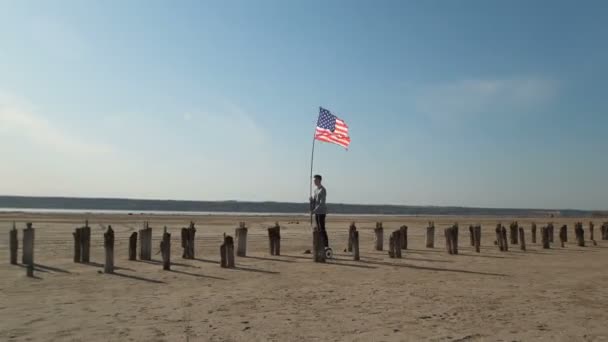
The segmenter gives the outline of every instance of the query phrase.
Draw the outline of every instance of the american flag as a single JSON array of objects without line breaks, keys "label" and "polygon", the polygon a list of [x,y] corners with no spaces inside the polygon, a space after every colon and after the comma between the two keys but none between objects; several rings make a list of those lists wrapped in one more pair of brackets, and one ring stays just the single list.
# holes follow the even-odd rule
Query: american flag
[{"label": "american flag", "polygon": [[351,140],[348,134],[348,127],[345,122],[334,115],[328,110],[321,107],[319,109],[319,116],[315,133],[315,139],[318,140],[336,144],[348,149]]}]

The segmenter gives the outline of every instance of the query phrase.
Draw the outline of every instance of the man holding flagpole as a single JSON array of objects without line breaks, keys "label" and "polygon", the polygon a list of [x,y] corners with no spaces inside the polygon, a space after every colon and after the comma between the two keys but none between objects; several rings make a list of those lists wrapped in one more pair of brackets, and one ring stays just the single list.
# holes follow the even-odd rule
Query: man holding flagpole
[{"label": "man holding flagpole", "polygon": [[[339,145],[347,149],[350,143],[348,128],[345,122],[334,115],[329,110],[319,107],[319,115],[315,131],[312,148],[311,159],[311,178],[313,178],[312,174],[313,170],[314,156],[314,146],[316,140],[322,141]],[[327,212],[326,199],[327,194],[325,189],[322,184],[322,175],[315,175],[313,180],[316,187],[313,198],[311,190],[310,202],[311,226],[312,224],[312,217],[314,214],[316,224],[324,239],[326,251],[326,255],[331,256],[332,252],[329,246],[328,236],[326,230],[325,224]]]}]

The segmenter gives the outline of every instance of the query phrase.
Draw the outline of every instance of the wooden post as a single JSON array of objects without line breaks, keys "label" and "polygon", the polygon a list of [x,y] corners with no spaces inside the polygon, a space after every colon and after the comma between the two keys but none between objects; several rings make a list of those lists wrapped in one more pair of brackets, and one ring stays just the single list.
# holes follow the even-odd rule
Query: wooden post
[{"label": "wooden post", "polygon": [[277,221],[274,227],[268,228],[269,245],[270,251],[270,255],[280,255],[280,226]]},{"label": "wooden post", "polygon": [[313,230],[313,250],[312,252],[313,256],[313,260],[316,262],[324,263],[325,261],[325,253],[324,242],[323,233],[322,235],[317,226]]},{"label": "wooden post", "polygon": [[23,230],[23,264],[27,266],[26,273],[28,277],[33,277],[34,267],[34,246],[35,230],[32,226],[32,223],[26,223],[27,228]]},{"label": "wooden post", "polygon": [[188,259],[195,259],[195,238],[196,230],[194,222],[190,222],[189,227],[182,229],[182,246],[184,249],[183,258]]},{"label": "wooden post", "polygon": [[476,225],[474,228],[474,235],[475,249],[477,253],[480,253],[481,234],[481,227],[480,225]]},{"label": "wooden post", "polygon": [[82,259],[81,258],[82,239],[81,235],[82,233],[82,229],[77,227],[73,233],[74,243],[74,252],[73,261],[76,263],[80,263]]},{"label": "wooden post", "polygon": [[564,248],[565,246],[565,242],[567,242],[567,225],[563,225],[560,229],[559,235],[561,247]]},{"label": "wooden post", "polygon": [[224,235],[224,241],[220,248],[221,257],[220,266],[224,268],[235,268],[234,243],[234,239],[230,236]]},{"label": "wooden post", "polygon": [[498,246],[500,251],[503,251],[502,234],[501,228],[501,224],[500,223],[496,226],[495,230],[496,236],[496,240],[495,244]]},{"label": "wooden post", "polygon": [[458,250],[459,232],[459,227],[458,223],[455,223],[452,227],[453,240],[452,238],[453,247],[452,248],[453,254],[458,254]]},{"label": "wooden post", "polygon": [[245,225],[245,222],[240,222],[239,225],[239,229],[238,227],[235,231],[235,235],[237,242],[237,253],[236,251],[237,256],[241,257],[245,257],[246,256],[247,246],[247,236],[248,230]]},{"label": "wooden post", "polygon": [[359,234],[357,230],[355,228],[355,231],[353,233],[352,243],[353,249],[353,260],[358,261],[360,260],[359,249]]},{"label": "wooden post", "polygon": [[90,249],[91,229],[88,225],[88,221],[89,220],[85,221],[85,226],[81,228],[81,261],[84,263],[89,263],[90,261]]},{"label": "wooden post", "polygon": [[469,226],[470,240],[470,244],[471,246],[475,246],[475,239],[474,226],[472,225]]},{"label": "wooden post", "polygon": [[149,225],[145,220],[143,229],[139,230],[140,248],[140,260],[147,260],[147,261],[151,260],[152,248],[151,244],[152,240],[152,229]]},{"label": "wooden post", "polygon": [[585,246],[584,231],[583,227],[581,222],[579,222],[575,224],[575,232],[577,243],[578,246],[583,247]]},{"label": "wooden post", "polygon": [[353,250],[353,235],[356,230],[355,222],[352,222],[349,227],[349,232],[348,239],[347,250],[348,252],[352,252]]},{"label": "wooden post", "polygon": [[518,227],[519,234],[519,238],[520,248],[522,251],[526,251],[525,235],[524,228],[522,227]]},{"label": "wooden post", "polygon": [[167,232],[167,227],[165,226],[161,242],[160,243],[160,249],[163,262],[163,270],[170,270],[171,260],[170,262],[171,240],[171,236],[172,235]]},{"label": "wooden post", "polygon": [[374,229],[375,237],[375,250],[378,251],[382,251],[383,249],[383,227],[382,222],[377,222],[376,224],[376,228]]},{"label": "wooden post", "polygon": [[446,250],[449,255],[453,254],[452,251],[452,244],[450,240],[451,240],[452,236],[451,231],[451,227],[449,228],[445,228],[444,231],[445,240]]},{"label": "wooden post", "polygon": [[507,238],[507,232],[505,227],[503,226],[501,226],[501,231],[503,247],[503,251],[508,251],[509,246]]},{"label": "wooden post", "polygon": [[548,249],[550,248],[549,233],[549,228],[545,226],[541,228],[541,240],[543,248],[544,249]]},{"label": "wooden post", "polygon": [[445,238],[446,242],[446,249],[448,253],[449,254],[453,255],[454,254],[458,254],[457,235],[457,224],[456,224],[451,227],[447,228],[444,229]]},{"label": "wooden post", "polygon": [[513,245],[517,245],[518,243],[518,222],[515,221],[510,224],[510,243]]},{"label": "wooden post", "polygon": [[137,244],[138,233],[137,232],[133,232],[130,237],[129,240],[129,260],[136,260],[136,256]]},{"label": "wooden post", "polygon": [[602,240],[608,240],[608,222],[604,222],[601,227],[601,230]]},{"label": "wooden post", "polygon": [[590,221],[589,224],[589,230],[590,236],[590,240],[595,243],[594,234],[594,226],[593,222]]},{"label": "wooden post", "polygon": [[553,223],[549,223],[547,227],[548,229],[549,238],[549,242],[552,243],[554,242],[554,227]]},{"label": "wooden post", "polygon": [[426,244],[425,242],[426,248],[433,248],[435,248],[434,247],[435,227],[433,222],[429,222],[429,226],[427,227],[426,234]]},{"label": "wooden post", "polygon": [[404,225],[400,227],[401,239],[401,247],[403,250],[407,250],[408,242],[408,235],[407,237],[408,230],[408,226]]},{"label": "wooden post", "polygon": [[108,226],[107,232],[104,233],[104,242],[105,256],[104,273],[108,273],[110,274],[114,272],[114,241],[115,239],[114,232],[111,226]]},{"label": "wooden post", "polygon": [[536,223],[533,222],[531,226],[532,238],[532,243],[535,244],[537,243],[537,228]]},{"label": "wooden post", "polygon": [[15,222],[13,222],[13,227],[9,234],[9,241],[10,247],[9,245],[10,253],[10,263],[13,264],[17,264],[18,262],[18,232],[15,225]]},{"label": "wooden post", "polygon": [[389,238],[389,257],[394,258],[402,258],[402,254],[401,251],[402,247],[401,244],[402,240],[401,233],[401,229],[393,231]]}]

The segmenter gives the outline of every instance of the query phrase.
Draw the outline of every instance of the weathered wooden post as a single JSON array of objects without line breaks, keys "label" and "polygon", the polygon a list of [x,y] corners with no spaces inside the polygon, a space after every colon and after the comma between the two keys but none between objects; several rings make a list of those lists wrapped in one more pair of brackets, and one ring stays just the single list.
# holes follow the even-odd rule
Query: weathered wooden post
[{"label": "weathered wooden post", "polygon": [[190,223],[188,228],[182,228],[181,232],[183,252],[183,259],[195,259],[195,238],[196,230],[194,222],[190,222]]},{"label": "weathered wooden post", "polygon": [[526,251],[525,235],[524,228],[522,227],[518,227],[519,234],[519,238],[520,248],[522,251]]},{"label": "weathered wooden post", "polygon": [[349,227],[348,239],[347,250],[348,252],[352,252],[353,250],[353,235],[356,230],[356,227],[354,222],[353,221]]},{"label": "weathered wooden post", "polygon": [[552,243],[554,242],[554,227],[553,223],[549,223],[547,227],[548,229],[549,238],[549,242]]},{"label": "weathered wooden post", "polygon": [[375,250],[380,251],[384,250],[383,249],[383,227],[382,222],[377,222],[376,224],[376,228],[374,229],[375,237]]},{"label": "weathered wooden post", "polygon": [[114,273],[114,243],[115,239],[114,232],[111,226],[109,225],[107,230],[104,234],[104,241],[105,257],[104,272],[109,274]]},{"label": "weathered wooden post", "polygon": [[172,235],[167,232],[167,227],[165,226],[161,242],[160,243],[160,249],[163,262],[163,270],[170,270],[171,260],[170,262],[171,240],[171,236]]},{"label": "weathered wooden post", "polygon": [[224,235],[224,241],[220,248],[220,266],[223,268],[235,268],[234,243],[234,239],[230,236]]},{"label": "weathered wooden post", "polygon": [[451,228],[445,228],[444,231],[445,240],[446,250],[449,255],[453,254],[452,247],[453,245],[451,241],[453,235],[452,234],[451,229],[453,228],[449,227]]},{"label": "weathered wooden post", "polygon": [[481,234],[481,227],[480,225],[476,225],[474,228],[474,237],[475,249],[477,253],[480,253]]},{"label": "weathered wooden post", "polygon": [[393,231],[389,237],[389,257],[394,258],[402,258],[401,247],[402,238],[401,235],[401,229]]},{"label": "weathered wooden post", "polygon": [[89,263],[90,261],[90,249],[91,229],[88,224],[88,220],[85,221],[85,226],[81,228],[81,261],[84,263]]},{"label": "weathered wooden post", "polygon": [[595,245],[594,232],[594,226],[593,222],[590,221],[589,223],[589,227],[590,239]]},{"label": "weathered wooden post", "polygon": [[474,247],[475,245],[475,239],[474,226],[472,225],[469,226],[470,240],[470,245]]},{"label": "weathered wooden post", "polygon": [[27,266],[26,273],[28,277],[33,277],[34,267],[34,247],[35,229],[32,227],[32,223],[26,223],[27,228],[23,230],[23,264]]},{"label": "weathered wooden post", "polygon": [[407,237],[408,230],[408,226],[404,225],[400,227],[401,239],[401,247],[403,250],[407,250],[408,244],[408,235]]},{"label": "weathered wooden post", "polygon": [[537,228],[536,223],[533,222],[531,226],[532,238],[532,243],[535,244],[537,243]]},{"label": "weathered wooden post", "polygon": [[608,240],[608,222],[604,222],[601,227],[601,230],[602,240]]},{"label": "weathered wooden post", "polygon": [[503,226],[501,226],[501,232],[503,247],[503,251],[508,251],[509,247],[508,241],[507,238],[507,232],[505,227]]},{"label": "weathered wooden post", "polygon": [[458,250],[459,232],[459,227],[458,223],[453,223],[455,224],[451,227],[453,228],[452,233],[454,235],[453,242],[454,247],[453,248],[454,254],[458,254]]},{"label": "weathered wooden post", "polygon": [[564,248],[565,246],[565,242],[567,242],[567,225],[563,225],[560,229],[559,235],[561,247]]},{"label": "weathered wooden post", "polygon": [[518,243],[518,223],[519,222],[515,221],[510,224],[510,243],[513,245],[517,245]]},{"label": "weathered wooden post", "polygon": [[152,229],[149,225],[145,220],[143,229],[139,230],[140,246],[140,260],[144,260],[151,261],[152,248],[151,244],[152,240]]},{"label": "weathered wooden post", "polygon": [[137,232],[133,232],[130,237],[129,240],[129,260],[136,260],[136,256],[137,244],[138,233]]},{"label": "weathered wooden post", "polygon": [[274,227],[268,228],[268,235],[269,241],[270,255],[280,255],[280,226],[277,221]]},{"label": "weathered wooden post", "polygon": [[434,248],[434,244],[435,230],[434,222],[429,222],[429,224],[426,230],[426,248]]},{"label": "weathered wooden post", "polygon": [[246,256],[247,246],[247,236],[248,230],[246,227],[245,222],[240,222],[239,225],[239,229],[238,227],[235,231],[235,235],[237,242],[237,253],[236,251],[237,256],[241,257],[245,257]]},{"label": "weathered wooden post", "polygon": [[9,241],[10,247],[9,245],[10,253],[10,263],[13,264],[17,264],[18,262],[18,232],[16,228],[15,222],[13,222],[13,226],[9,234]]},{"label": "weathered wooden post", "polygon": [[360,260],[359,249],[359,233],[356,229],[353,233],[352,239],[353,255],[353,260],[358,261]]},{"label": "weathered wooden post", "polygon": [[458,233],[458,226],[459,225],[455,224],[451,227],[447,228],[444,229],[444,231],[446,242],[446,249],[449,255],[450,254],[458,254],[458,237],[457,239]]},{"label": "weathered wooden post", "polygon": [[581,222],[579,222],[575,224],[575,232],[577,243],[578,246],[583,247],[585,246],[584,231],[583,227]]},{"label": "weathered wooden post", "polygon": [[502,236],[501,225],[500,223],[496,225],[495,232],[496,236],[495,245],[497,245],[498,246],[500,251],[503,251]]},{"label": "weathered wooden post", "polygon": [[318,227],[314,227],[313,232],[313,250],[312,252],[313,256],[313,260],[316,262],[324,263],[325,261],[325,252],[324,239],[323,234],[319,231]]},{"label": "weathered wooden post", "polygon": [[549,229],[548,227],[544,226],[542,227],[541,228],[541,240],[543,248],[544,249],[548,249],[550,248]]},{"label": "weathered wooden post", "polygon": [[81,238],[82,229],[77,227],[73,233],[74,243],[74,252],[73,261],[76,263],[80,263],[81,261],[82,236]]}]

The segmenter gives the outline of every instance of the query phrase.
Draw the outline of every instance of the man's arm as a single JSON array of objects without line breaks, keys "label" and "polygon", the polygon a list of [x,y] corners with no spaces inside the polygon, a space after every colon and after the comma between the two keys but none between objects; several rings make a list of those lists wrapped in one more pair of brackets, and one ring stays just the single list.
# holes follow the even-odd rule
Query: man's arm
[{"label": "man's arm", "polygon": [[316,214],[320,207],[325,206],[326,202],[326,192],[325,188],[322,188],[317,197],[318,199],[317,203],[315,203],[316,205],[313,211],[314,214]]}]

